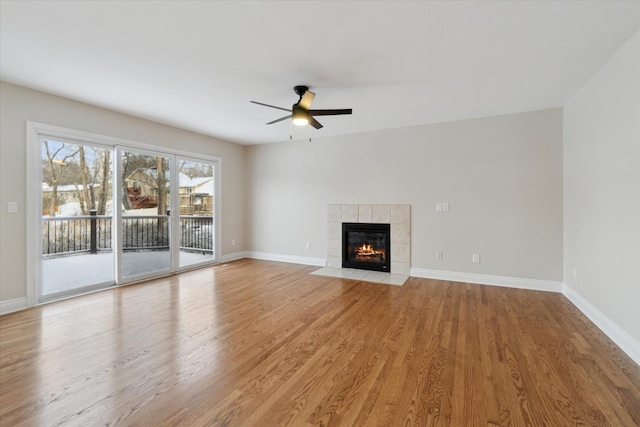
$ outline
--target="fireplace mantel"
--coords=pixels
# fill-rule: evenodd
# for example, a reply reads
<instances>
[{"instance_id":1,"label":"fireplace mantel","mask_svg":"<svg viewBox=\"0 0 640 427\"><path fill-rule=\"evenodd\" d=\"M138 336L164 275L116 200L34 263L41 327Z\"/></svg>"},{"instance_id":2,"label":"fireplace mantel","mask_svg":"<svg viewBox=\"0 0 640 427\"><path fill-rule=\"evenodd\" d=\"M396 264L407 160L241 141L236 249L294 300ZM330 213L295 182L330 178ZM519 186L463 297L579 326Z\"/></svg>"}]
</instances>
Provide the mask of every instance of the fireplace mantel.
<instances>
[{"instance_id":1,"label":"fireplace mantel","mask_svg":"<svg viewBox=\"0 0 640 427\"><path fill-rule=\"evenodd\" d=\"M409 275L410 269L411 225L410 204L329 204L327 211L327 267L342 268L342 222L374 223L388 223L391 227L391 273Z\"/></svg>"}]
</instances>

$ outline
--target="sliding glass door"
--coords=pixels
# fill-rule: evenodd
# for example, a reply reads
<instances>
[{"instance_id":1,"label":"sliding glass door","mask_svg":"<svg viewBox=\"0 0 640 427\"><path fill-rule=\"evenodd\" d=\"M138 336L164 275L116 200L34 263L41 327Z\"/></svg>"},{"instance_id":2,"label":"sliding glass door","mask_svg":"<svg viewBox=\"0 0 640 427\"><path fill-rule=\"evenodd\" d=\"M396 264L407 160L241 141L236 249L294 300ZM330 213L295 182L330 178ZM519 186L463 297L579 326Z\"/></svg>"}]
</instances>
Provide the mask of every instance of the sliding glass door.
<instances>
[{"instance_id":1,"label":"sliding glass door","mask_svg":"<svg viewBox=\"0 0 640 427\"><path fill-rule=\"evenodd\" d=\"M213 262L215 258L215 225L214 216L215 194L215 163L157 152L118 148L120 154L118 194L122 204L117 223L119 228L118 257L119 284L165 274Z\"/></svg>"},{"instance_id":2,"label":"sliding glass door","mask_svg":"<svg viewBox=\"0 0 640 427\"><path fill-rule=\"evenodd\" d=\"M32 178L29 185L32 211L29 215L35 225L29 233L28 246L34 257L27 262L33 271L30 301L39 303L216 263L216 208L219 202L216 192L219 187L218 161L194 157L187 157L175 152L153 150L136 143L40 125L31 124L29 173Z\"/></svg>"},{"instance_id":3,"label":"sliding glass door","mask_svg":"<svg viewBox=\"0 0 640 427\"><path fill-rule=\"evenodd\" d=\"M178 231L180 246L178 263L180 268L185 268L204 263L211 262L215 257L215 240L214 213L215 197L214 193L215 183L215 166L213 162L178 157L177 161L179 174L179 195L178 199L179 213Z\"/></svg>"},{"instance_id":4,"label":"sliding glass door","mask_svg":"<svg viewBox=\"0 0 640 427\"><path fill-rule=\"evenodd\" d=\"M39 250L42 281L37 290L37 300L40 302L110 286L114 284L114 264L112 230L113 204L112 165L113 151L111 147L42 135L39 140L41 171L40 203L41 211Z\"/></svg>"},{"instance_id":5,"label":"sliding glass door","mask_svg":"<svg viewBox=\"0 0 640 427\"><path fill-rule=\"evenodd\" d=\"M172 259L171 252L173 246L171 216L171 181L172 157L159 153L147 151L118 148L119 157L118 192L121 208L118 213L118 259L119 283L124 283L149 277L167 274L172 271Z\"/></svg>"}]
</instances>

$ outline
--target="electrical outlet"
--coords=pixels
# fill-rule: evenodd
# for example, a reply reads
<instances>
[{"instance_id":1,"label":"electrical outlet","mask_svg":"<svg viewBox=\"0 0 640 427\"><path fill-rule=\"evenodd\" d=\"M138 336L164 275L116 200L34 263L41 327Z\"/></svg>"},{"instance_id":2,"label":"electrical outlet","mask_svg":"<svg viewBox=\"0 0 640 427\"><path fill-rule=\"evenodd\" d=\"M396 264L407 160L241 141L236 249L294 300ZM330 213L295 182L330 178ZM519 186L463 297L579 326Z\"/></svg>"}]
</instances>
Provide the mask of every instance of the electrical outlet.
<instances>
[{"instance_id":1,"label":"electrical outlet","mask_svg":"<svg viewBox=\"0 0 640 427\"><path fill-rule=\"evenodd\" d=\"M442 211L447 212L449 211L449 203L447 202L443 202L442 205Z\"/></svg>"},{"instance_id":2,"label":"electrical outlet","mask_svg":"<svg viewBox=\"0 0 640 427\"><path fill-rule=\"evenodd\" d=\"M436 260L443 260L443 252L439 251L437 251L435 256Z\"/></svg>"},{"instance_id":3,"label":"electrical outlet","mask_svg":"<svg viewBox=\"0 0 640 427\"><path fill-rule=\"evenodd\" d=\"M234 239L233 238L231 242L232 246L235 246L236 244L236 240Z\"/></svg>"},{"instance_id":4,"label":"electrical outlet","mask_svg":"<svg viewBox=\"0 0 640 427\"><path fill-rule=\"evenodd\" d=\"M472 262L475 263L480 263L480 254L473 254L472 257Z\"/></svg>"},{"instance_id":5,"label":"electrical outlet","mask_svg":"<svg viewBox=\"0 0 640 427\"><path fill-rule=\"evenodd\" d=\"M436 205L436 211L438 212L442 212L443 208L443 204L441 202L437 202Z\"/></svg>"},{"instance_id":6,"label":"electrical outlet","mask_svg":"<svg viewBox=\"0 0 640 427\"><path fill-rule=\"evenodd\" d=\"M306 242L306 249L309 250L311 249L311 242Z\"/></svg>"}]
</instances>

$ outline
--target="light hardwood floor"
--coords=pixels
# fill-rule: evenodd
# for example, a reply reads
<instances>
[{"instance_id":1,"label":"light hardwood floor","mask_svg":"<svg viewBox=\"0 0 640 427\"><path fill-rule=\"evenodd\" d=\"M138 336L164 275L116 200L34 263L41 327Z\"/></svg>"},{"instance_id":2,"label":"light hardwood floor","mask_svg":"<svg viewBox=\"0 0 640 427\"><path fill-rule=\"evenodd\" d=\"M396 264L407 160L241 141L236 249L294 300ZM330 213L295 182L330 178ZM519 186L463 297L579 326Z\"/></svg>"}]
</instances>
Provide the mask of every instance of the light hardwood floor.
<instances>
[{"instance_id":1,"label":"light hardwood floor","mask_svg":"<svg viewBox=\"0 0 640 427\"><path fill-rule=\"evenodd\" d=\"M0 317L0 426L115 425L156 426L290 426L429 425L456 426L640 426L640 368L560 294L412 278L403 287L311 275L314 267L254 260L240 261L72 299Z\"/></svg>"}]
</instances>

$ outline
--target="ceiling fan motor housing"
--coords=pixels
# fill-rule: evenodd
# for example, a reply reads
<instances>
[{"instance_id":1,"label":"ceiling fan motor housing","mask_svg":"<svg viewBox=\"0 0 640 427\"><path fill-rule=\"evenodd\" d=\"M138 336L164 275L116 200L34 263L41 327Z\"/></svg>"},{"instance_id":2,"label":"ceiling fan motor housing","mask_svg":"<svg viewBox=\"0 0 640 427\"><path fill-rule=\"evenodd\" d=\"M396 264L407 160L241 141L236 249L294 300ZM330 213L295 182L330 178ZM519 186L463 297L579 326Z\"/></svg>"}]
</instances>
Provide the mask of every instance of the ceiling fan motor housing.
<instances>
[{"instance_id":1,"label":"ceiling fan motor housing","mask_svg":"<svg viewBox=\"0 0 640 427\"><path fill-rule=\"evenodd\" d=\"M298 85L294 87L294 92L301 97L309 90L308 86L300 85Z\"/></svg>"}]
</instances>

